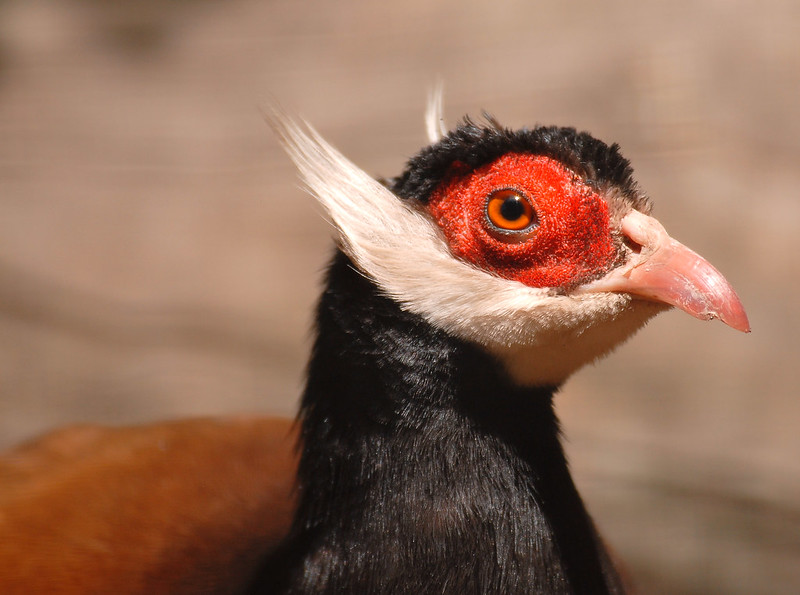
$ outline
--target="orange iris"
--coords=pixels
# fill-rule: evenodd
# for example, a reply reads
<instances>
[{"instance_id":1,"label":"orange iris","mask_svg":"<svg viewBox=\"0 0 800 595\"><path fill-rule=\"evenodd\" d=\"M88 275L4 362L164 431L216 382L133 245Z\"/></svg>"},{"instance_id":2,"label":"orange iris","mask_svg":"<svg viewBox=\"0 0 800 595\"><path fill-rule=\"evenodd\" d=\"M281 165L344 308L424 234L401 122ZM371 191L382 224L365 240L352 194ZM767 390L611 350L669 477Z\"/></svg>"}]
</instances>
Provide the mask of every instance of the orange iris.
<instances>
[{"instance_id":1,"label":"orange iris","mask_svg":"<svg viewBox=\"0 0 800 595\"><path fill-rule=\"evenodd\" d=\"M489 196L486 208L486 215L490 223L501 231L521 231L531 226L536 220L536 213L529 200L519 192L513 189L503 189L494 192Z\"/></svg>"}]
</instances>

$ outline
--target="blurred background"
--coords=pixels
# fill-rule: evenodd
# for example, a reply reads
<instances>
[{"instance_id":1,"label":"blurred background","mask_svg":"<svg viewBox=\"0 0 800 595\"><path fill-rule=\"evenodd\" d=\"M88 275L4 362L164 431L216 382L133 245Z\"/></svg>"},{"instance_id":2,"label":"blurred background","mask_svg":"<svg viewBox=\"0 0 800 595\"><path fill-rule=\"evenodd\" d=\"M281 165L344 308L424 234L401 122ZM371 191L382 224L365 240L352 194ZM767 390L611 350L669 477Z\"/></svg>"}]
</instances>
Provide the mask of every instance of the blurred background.
<instances>
[{"instance_id":1,"label":"blurred background","mask_svg":"<svg viewBox=\"0 0 800 595\"><path fill-rule=\"evenodd\" d=\"M746 304L753 330L749 336L675 312L663 315L606 361L571 378L557 400L577 481L603 533L627 564L642 593L800 593L800 432L798 426L800 243L800 5L793 0L728 1L594 2L590 0L483 2L408 0L397 2L295 0L255 1L0 0L0 446L6 447L56 426L80 422L124 424L179 417L246 412L292 414L297 402L320 274L331 251L330 232L259 112L274 100L311 121L330 141L371 174L391 177L426 142L422 117L428 90L442 77L448 123L486 108L508 125L570 124L622 145L667 230L722 269Z\"/></svg>"}]
</instances>

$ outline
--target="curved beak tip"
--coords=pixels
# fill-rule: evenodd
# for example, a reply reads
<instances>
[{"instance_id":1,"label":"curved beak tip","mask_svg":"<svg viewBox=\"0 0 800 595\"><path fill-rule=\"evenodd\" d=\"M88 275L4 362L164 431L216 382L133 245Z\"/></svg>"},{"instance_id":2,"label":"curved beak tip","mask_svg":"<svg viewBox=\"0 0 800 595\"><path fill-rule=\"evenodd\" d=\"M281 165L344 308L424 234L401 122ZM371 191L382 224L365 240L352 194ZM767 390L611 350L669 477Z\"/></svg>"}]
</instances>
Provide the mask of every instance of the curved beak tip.
<instances>
[{"instance_id":1,"label":"curved beak tip","mask_svg":"<svg viewBox=\"0 0 800 595\"><path fill-rule=\"evenodd\" d=\"M741 303L737 299L735 307L724 313L716 314L712 314L712 318L718 318L722 322L734 329L746 333L751 333L751 327L746 313Z\"/></svg>"},{"instance_id":2,"label":"curved beak tip","mask_svg":"<svg viewBox=\"0 0 800 595\"><path fill-rule=\"evenodd\" d=\"M705 321L718 320L736 330L747 333L752 332L747 315L741 302L731 286L726 283L718 285L712 294L707 287L705 292L698 292L695 284L685 284L673 285L667 288L663 284L654 292L651 287L651 292L647 297L654 300L670 304L699 319ZM725 280L720 275L719 280Z\"/></svg>"}]
</instances>

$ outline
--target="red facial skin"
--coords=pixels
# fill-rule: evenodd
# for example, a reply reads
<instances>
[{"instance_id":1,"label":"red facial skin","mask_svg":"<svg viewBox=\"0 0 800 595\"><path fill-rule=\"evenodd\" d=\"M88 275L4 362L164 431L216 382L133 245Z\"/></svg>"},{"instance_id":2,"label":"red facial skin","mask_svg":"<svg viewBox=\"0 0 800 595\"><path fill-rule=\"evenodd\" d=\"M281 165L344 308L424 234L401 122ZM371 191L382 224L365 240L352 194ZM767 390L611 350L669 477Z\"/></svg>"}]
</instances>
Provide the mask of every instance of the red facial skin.
<instances>
[{"instance_id":1,"label":"red facial skin","mask_svg":"<svg viewBox=\"0 0 800 595\"><path fill-rule=\"evenodd\" d=\"M486 165L470 172L455 164L449 177L432 194L429 204L430 212L443 230L452 251L455 255L501 277L516 280L532 287L572 287L596 278L609 270L617 257L609 220L609 210L606 201L572 172L555 160L539 155L509 153ZM492 192L511 188L531 201L539 221L526 231L502 233L486 219L486 203Z\"/></svg>"}]
</instances>

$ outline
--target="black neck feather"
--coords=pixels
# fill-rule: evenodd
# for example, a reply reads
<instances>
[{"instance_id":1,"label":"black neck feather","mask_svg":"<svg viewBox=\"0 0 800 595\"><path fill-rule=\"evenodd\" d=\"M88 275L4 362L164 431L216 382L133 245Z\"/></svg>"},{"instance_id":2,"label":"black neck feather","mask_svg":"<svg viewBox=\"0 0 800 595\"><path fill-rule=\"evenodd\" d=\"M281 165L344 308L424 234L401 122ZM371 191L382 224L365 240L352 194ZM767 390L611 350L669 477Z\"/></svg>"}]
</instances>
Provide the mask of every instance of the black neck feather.
<instances>
[{"instance_id":1,"label":"black neck feather","mask_svg":"<svg viewBox=\"0 0 800 595\"><path fill-rule=\"evenodd\" d=\"M384 296L339 253L331 268L318 313L318 331L301 412L304 442L299 472L300 502L292 533L284 548L269 561L261 578L262 592L320 593L622 593L622 588L570 478L552 405L553 387L521 388L511 384L495 361L476 347L445 334Z\"/></svg>"}]
</instances>

